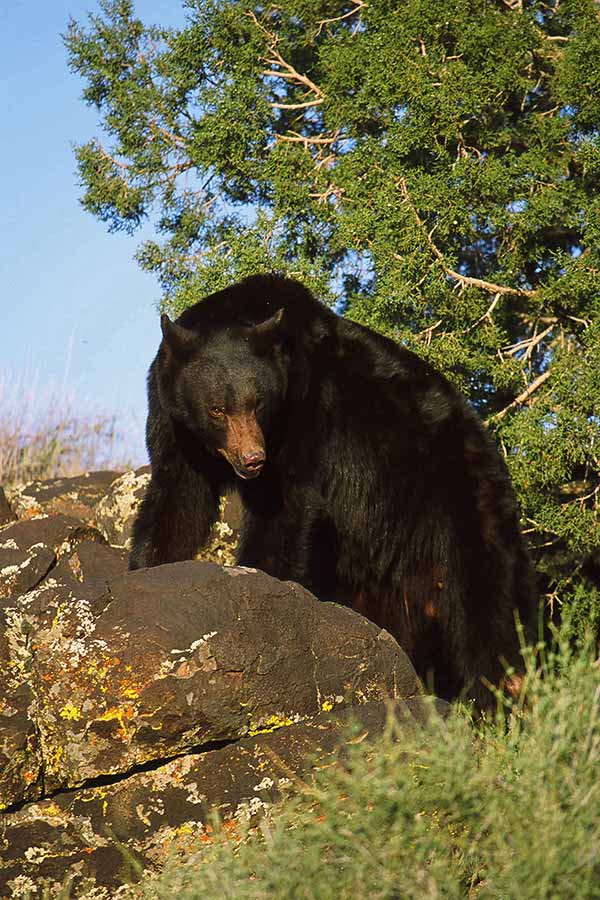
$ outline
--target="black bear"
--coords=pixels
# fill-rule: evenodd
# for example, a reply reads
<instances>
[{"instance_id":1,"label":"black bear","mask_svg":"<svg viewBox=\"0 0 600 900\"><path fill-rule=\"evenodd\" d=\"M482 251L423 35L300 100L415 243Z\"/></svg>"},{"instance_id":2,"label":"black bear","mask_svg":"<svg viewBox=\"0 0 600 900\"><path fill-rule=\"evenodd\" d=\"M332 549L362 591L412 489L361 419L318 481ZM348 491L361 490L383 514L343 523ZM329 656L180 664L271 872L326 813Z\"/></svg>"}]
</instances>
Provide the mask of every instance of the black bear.
<instances>
[{"instance_id":1,"label":"black bear","mask_svg":"<svg viewBox=\"0 0 600 900\"><path fill-rule=\"evenodd\" d=\"M484 708L492 697L484 682L500 685L507 667L520 665L515 611L526 625L531 619L534 597L531 568L519 528L517 504L504 462L475 414L453 386L426 362L392 341L333 313L296 281L274 276L256 276L212 295L186 310L174 323L162 316L162 342L148 375L149 410L146 435L153 475L135 524L130 568L150 566L194 557L207 540L223 491L237 487L246 513L237 561L282 579L298 581L321 598L349 605L392 633L411 658L418 672L444 698L466 695Z\"/></svg>"}]
</instances>

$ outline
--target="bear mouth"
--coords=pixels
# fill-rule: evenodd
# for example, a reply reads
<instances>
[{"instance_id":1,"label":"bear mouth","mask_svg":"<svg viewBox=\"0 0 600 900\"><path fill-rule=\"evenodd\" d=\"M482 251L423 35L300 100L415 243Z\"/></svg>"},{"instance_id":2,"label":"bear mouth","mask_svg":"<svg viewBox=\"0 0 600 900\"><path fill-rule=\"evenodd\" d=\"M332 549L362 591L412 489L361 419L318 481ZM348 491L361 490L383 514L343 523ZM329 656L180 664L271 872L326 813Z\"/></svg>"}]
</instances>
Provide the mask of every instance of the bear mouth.
<instances>
[{"instance_id":1,"label":"bear mouth","mask_svg":"<svg viewBox=\"0 0 600 900\"><path fill-rule=\"evenodd\" d=\"M227 461L234 470L237 476L244 480L251 480L257 477L262 471L266 458L265 452L253 454L253 458L247 464L243 464L238 454L234 454L222 447L217 450Z\"/></svg>"},{"instance_id":2,"label":"bear mouth","mask_svg":"<svg viewBox=\"0 0 600 900\"><path fill-rule=\"evenodd\" d=\"M245 466L233 465L234 470L238 476L244 480L250 480L256 478L262 471L264 463L260 462L249 466Z\"/></svg>"}]
</instances>

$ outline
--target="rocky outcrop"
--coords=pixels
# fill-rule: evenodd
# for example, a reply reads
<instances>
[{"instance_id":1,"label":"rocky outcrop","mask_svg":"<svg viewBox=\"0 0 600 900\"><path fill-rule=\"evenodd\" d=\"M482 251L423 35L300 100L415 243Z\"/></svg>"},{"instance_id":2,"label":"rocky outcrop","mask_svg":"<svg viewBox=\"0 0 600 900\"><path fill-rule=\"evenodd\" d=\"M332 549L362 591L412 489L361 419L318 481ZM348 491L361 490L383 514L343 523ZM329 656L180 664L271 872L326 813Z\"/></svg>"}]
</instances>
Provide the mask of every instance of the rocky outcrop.
<instances>
[{"instance_id":1,"label":"rocky outcrop","mask_svg":"<svg viewBox=\"0 0 600 900\"><path fill-rule=\"evenodd\" d=\"M94 512L96 505L104 496L119 473L114 471L89 472L78 476L37 481L5 490L11 511L20 519L32 517L42 514L54 514L59 513L71 516L85 522L91 522L94 518Z\"/></svg>"},{"instance_id":2,"label":"rocky outcrop","mask_svg":"<svg viewBox=\"0 0 600 900\"><path fill-rule=\"evenodd\" d=\"M381 732L390 702L407 721L422 720L428 708L410 661L387 633L346 607L320 602L296 583L282 582L251 569L191 561L128 573L126 569L126 526L116 527L119 516L125 524L131 507L124 503L108 528L108 511L117 496L136 490L137 473L109 483L110 500L97 499L85 522L58 512L27 517L0 527L0 804L4 811L0 833L0 897L57 895L65 878L72 878L71 897L112 897L129 878L158 868L173 845L185 847L187 840L209 840L214 810L233 831L244 818L260 815L289 789L315 758L327 759L346 738L345 720L358 719L366 735Z\"/></svg>"},{"instance_id":3,"label":"rocky outcrop","mask_svg":"<svg viewBox=\"0 0 600 900\"><path fill-rule=\"evenodd\" d=\"M110 545L129 552L133 524L150 478L150 468L145 466L122 473L109 471L89 473L69 478L59 478L19 485L4 491L0 486L0 526L16 519L20 520L47 515L64 514L97 528ZM220 504L220 515L199 558L225 565L233 565L241 526L242 510L237 496L222 496Z\"/></svg>"}]
</instances>

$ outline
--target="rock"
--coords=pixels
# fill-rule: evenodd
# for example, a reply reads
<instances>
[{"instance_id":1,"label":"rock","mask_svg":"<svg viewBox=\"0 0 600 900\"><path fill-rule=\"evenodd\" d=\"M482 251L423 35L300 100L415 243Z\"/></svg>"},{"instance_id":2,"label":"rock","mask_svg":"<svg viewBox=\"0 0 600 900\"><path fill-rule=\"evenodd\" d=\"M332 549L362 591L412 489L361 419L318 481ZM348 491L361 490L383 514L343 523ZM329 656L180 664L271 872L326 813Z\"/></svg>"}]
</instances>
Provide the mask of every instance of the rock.
<instances>
[{"instance_id":1,"label":"rock","mask_svg":"<svg viewBox=\"0 0 600 900\"><path fill-rule=\"evenodd\" d=\"M85 522L92 522L94 517L94 509L99 500L104 496L112 482L121 474L115 471L99 471L73 477L51 479L44 481L37 481L7 489L6 493L11 510L20 520L43 514L59 513L73 517Z\"/></svg>"},{"instance_id":2,"label":"rock","mask_svg":"<svg viewBox=\"0 0 600 900\"><path fill-rule=\"evenodd\" d=\"M388 705L379 701L340 711L335 716L323 713L305 722L247 738L207 752L184 755L150 771L140 772L113 783L98 785L33 804L5 817L0 882L8 889L17 877L31 885L31 900L42 897L44 889L57 892L67 876L72 877L71 897L85 897L89 888L97 900L115 897L114 891L142 871L155 872L174 851L184 854L201 843L211 843L215 811L228 834L235 838L241 825L270 814L272 806L294 789L299 778L306 778L313 766L328 766L350 738L349 720L360 730L361 739L381 735L391 710ZM396 703L396 715L402 722L425 721L432 708L420 698Z\"/></svg>"},{"instance_id":3,"label":"rock","mask_svg":"<svg viewBox=\"0 0 600 900\"><path fill-rule=\"evenodd\" d=\"M106 542L97 530L83 524L75 519L61 515L53 515L27 519L9 524L0 528L0 598L23 595L39 584L57 564L60 559L70 557L74 550L83 542Z\"/></svg>"},{"instance_id":4,"label":"rock","mask_svg":"<svg viewBox=\"0 0 600 900\"><path fill-rule=\"evenodd\" d=\"M106 545L102 536L96 530L64 516L58 515L16 522L0 529L0 597L5 598L0 604L0 810L19 801L41 796L44 791L44 743L37 724L40 697L34 660L36 635L61 620L78 618L74 606L85 597L96 597L106 590L106 578L124 572L127 564L119 553ZM74 621L71 636L76 640L78 623Z\"/></svg>"},{"instance_id":5,"label":"rock","mask_svg":"<svg viewBox=\"0 0 600 900\"><path fill-rule=\"evenodd\" d=\"M120 475L110 472L25 486L8 493L12 509L3 508L0 490L0 544L0 811L0 897L58 897L65 878L73 878L72 897L100 900L131 895L123 884L142 870L154 872L174 846L184 853L193 840L211 841L211 818L215 809L233 836L241 820L266 812L301 777L307 777L313 760L328 766L346 739L346 719L357 719L366 735L380 734L391 703L404 721L425 721L429 707L409 660L389 634L346 607L320 602L299 585L277 580L255 570L190 561L128 573L126 557L131 526L149 476L145 470ZM233 562L241 524L240 502L222 498L221 517L203 554L219 562Z\"/></svg>"},{"instance_id":6,"label":"rock","mask_svg":"<svg viewBox=\"0 0 600 900\"><path fill-rule=\"evenodd\" d=\"M42 737L45 755L44 782L47 791L71 788L97 777L126 772L134 767L219 741L230 740L300 721L321 711L387 697L408 698L421 691L410 662L389 634L345 607L321 603L298 585L282 582L254 570L224 569L213 564L190 561L134 572L109 580L107 593L93 602L82 597L57 610L53 620L31 636L38 705L36 723Z\"/></svg>"},{"instance_id":7,"label":"rock","mask_svg":"<svg viewBox=\"0 0 600 900\"><path fill-rule=\"evenodd\" d=\"M71 579L80 584L87 578L81 569L81 561L84 557L88 568L93 565L92 558L96 559L96 577L100 576L100 567L108 566L106 576L117 571L124 571L126 565L121 555L107 547L105 539L96 529L67 516L53 515L26 519L0 527L0 598L21 596L39 585L56 566L61 564L69 567ZM104 545L101 551L98 545Z\"/></svg>"},{"instance_id":8,"label":"rock","mask_svg":"<svg viewBox=\"0 0 600 900\"><path fill-rule=\"evenodd\" d=\"M81 541L67 554L63 554L52 573L53 580L63 585L69 585L78 597L95 597L106 590L110 579L127 571L127 559L126 554L100 541L100 536L97 532L97 539L93 537Z\"/></svg>"},{"instance_id":9,"label":"rock","mask_svg":"<svg viewBox=\"0 0 600 900\"><path fill-rule=\"evenodd\" d=\"M94 519L99 529L110 544L129 549L131 545L131 536L133 524L150 479L150 468L146 466L134 471L129 471L114 480L103 497L98 502L94 511Z\"/></svg>"}]
</instances>

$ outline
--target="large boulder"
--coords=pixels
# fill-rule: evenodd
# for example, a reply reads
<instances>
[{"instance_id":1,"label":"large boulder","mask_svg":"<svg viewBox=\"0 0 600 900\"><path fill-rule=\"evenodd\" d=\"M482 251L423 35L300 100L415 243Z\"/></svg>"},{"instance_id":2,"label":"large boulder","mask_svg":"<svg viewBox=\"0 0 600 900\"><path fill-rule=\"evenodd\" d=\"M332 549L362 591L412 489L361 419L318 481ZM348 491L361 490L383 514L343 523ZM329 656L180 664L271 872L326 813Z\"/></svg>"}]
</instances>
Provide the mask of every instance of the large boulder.
<instances>
[{"instance_id":1,"label":"large boulder","mask_svg":"<svg viewBox=\"0 0 600 900\"><path fill-rule=\"evenodd\" d=\"M32 759L23 770L23 795L42 779L35 766L43 766L43 790L70 789L96 778L126 772L138 766L204 746L299 722L324 710L373 700L414 697L421 689L407 657L386 632L345 607L321 603L299 585L279 581L257 571L191 561L134 572L108 579L105 591L98 596L55 584L6 606L6 648L18 646L19 671L27 671L27 684L36 698L28 713L34 719L43 759ZM14 778L4 804L15 801Z\"/></svg>"},{"instance_id":2,"label":"large boulder","mask_svg":"<svg viewBox=\"0 0 600 900\"><path fill-rule=\"evenodd\" d=\"M279 581L255 570L190 561L125 574L122 556L106 545L95 530L57 516L6 525L0 535L22 576L17 597L14 576L0 612L0 751L4 762L0 776L4 847L0 867L0 896L16 896L25 887L57 889L68 873L77 879L77 896L87 896L86 879L94 879L109 892L126 880L122 846L149 871L164 861L167 844L181 834L204 835L214 809L233 822L261 811L280 796L282 786L294 782L281 775L280 764L292 773L304 771L308 759L329 754L342 738L338 717L358 710L369 733L381 730L389 701L422 716L421 686L405 654L387 633L348 608L321 602L297 584ZM36 548L38 566L22 564ZM99 560L93 549L109 555Z\"/></svg>"},{"instance_id":3,"label":"large boulder","mask_svg":"<svg viewBox=\"0 0 600 900\"><path fill-rule=\"evenodd\" d=\"M107 578L125 572L125 562L121 555L107 545L103 537L94 529L68 517L56 515L12 523L0 529L0 810L20 801L42 796L45 788L43 776L45 764L43 738L38 728L39 690L35 666L36 635L52 625L65 611L78 609L80 618L86 615L89 600L106 591Z\"/></svg>"}]
</instances>

